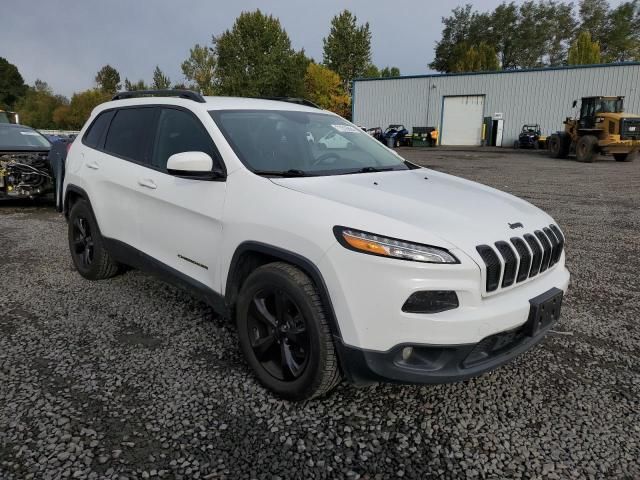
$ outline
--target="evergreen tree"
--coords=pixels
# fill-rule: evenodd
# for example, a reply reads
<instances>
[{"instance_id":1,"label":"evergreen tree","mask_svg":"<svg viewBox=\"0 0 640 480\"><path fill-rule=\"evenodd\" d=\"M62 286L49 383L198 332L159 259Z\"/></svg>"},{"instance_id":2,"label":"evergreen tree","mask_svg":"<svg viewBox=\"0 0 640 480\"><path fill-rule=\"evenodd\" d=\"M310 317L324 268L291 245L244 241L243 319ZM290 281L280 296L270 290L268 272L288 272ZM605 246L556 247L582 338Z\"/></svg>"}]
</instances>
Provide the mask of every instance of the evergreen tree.
<instances>
[{"instance_id":1,"label":"evergreen tree","mask_svg":"<svg viewBox=\"0 0 640 480\"><path fill-rule=\"evenodd\" d=\"M158 66L156 66L153 75L153 80L152 85L153 89L162 90L171 88L171 82L168 76L165 75Z\"/></svg>"},{"instance_id":2,"label":"evergreen tree","mask_svg":"<svg viewBox=\"0 0 640 480\"><path fill-rule=\"evenodd\" d=\"M329 35L323 39L323 63L330 69L337 73L342 79L345 90L353 79L366 76L371 73L371 34L369 24L357 26L357 17L347 10L332 18Z\"/></svg>"},{"instance_id":3,"label":"evergreen tree","mask_svg":"<svg viewBox=\"0 0 640 480\"><path fill-rule=\"evenodd\" d=\"M116 93L121 87L120 79L120 75L118 71L111 66L107 64L100 69L96 74L95 81L101 91L108 93L112 95Z\"/></svg>"},{"instance_id":4,"label":"evergreen tree","mask_svg":"<svg viewBox=\"0 0 640 480\"><path fill-rule=\"evenodd\" d=\"M590 33L587 31L583 31L578 36L576 40L569 49L568 62L571 65L583 65L600 63L601 59L600 48L598 42L592 41Z\"/></svg>"}]
</instances>

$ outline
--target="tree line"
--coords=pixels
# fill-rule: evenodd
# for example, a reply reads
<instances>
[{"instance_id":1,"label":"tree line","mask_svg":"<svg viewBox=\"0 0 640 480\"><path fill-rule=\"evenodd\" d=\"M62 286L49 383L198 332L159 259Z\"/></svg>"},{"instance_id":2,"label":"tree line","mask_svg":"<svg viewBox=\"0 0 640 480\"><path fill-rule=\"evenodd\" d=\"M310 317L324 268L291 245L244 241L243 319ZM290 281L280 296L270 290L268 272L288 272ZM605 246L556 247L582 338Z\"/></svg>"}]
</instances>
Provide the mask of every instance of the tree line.
<instances>
[{"instance_id":1,"label":"tree line","mask_svg":"<svg viewBox=\"0 0 640 480\"><path fill-rule=\"evenodd\" d=\"M604 0L581 0L576 8L570 3L554 0L529 0L520 4L503 2L492 11L479 12L470 4L452 9L451 15L442 19L443 27L441 39L436 44L434 60L428 65L432 70L448 73L550 67L568 65L621 62L640 60L640 0L625 1L613 8Z\"/></svg>"},{"instance_id":2,"label":"tree line","mask_svg":"<svg viewBox=\"0 0 640 480\"><path fill-rule=\"evenodd\" d=\"M346 9L332 18L328 35L323 40L323 56L318 61L307 56L304 50L295 50L279 19L257 10L240 14L230 29L212 37L209 44L193 46L181 66L183 77L175 83L157 65L149 81L124 79L114 67L105 64L96 74L94 88L72 94L70 99L54 93L45 81L37 79L33 85L26 85L16 66L0 57L0 109L18 110L23 123L39 128L80 129L95 106L110 99L118 90L186 88L208 95L279 97L286 96L306 98L325 108L349 118L351 99L350 91L352 79L363 77L393 77L401 75L397 67L379 68L372 63L370 25L358 23L356 16ZM441 38L436 44L434 60L428 65L431 69L446 73L521 69L640 60L640 0L626 0L614 8L604 0L580 0L577 6L560 0L528 0L520 4L504 2L491 11L476 11L471 4L453 9L451 15L442 19L443 27Z\"/></svg>"},{"instance_id":3,"label":"tree line","mask_svg":"<svg viewBox=\"0 0 640 480\"><path fill-rule=\"evenodd\" d=\"M71 99L55 94L45 81L37 79L32 87L25 84L16 66L0 57L0 108L18 111L22 123L41 129L80 129L95 106L109 100L121 88L128 91L152 89L186 88L195 90L205 95L218 95L256 97L304 97L321 106L346 117L350 116L350 83L356 77L392 77L401 75L397 67L378 68L371 61L371 31L368 23L359 24L355 15L346 9L332 19L328 35L323 40L323 61L317 61L307 56L304 50L295 50L279 19L257 10L240 14L231 28L212 38L209 45L195 44L180 67L185 79L174 83L157 65L151 77L151 81L122 79L120 72L110 65L103 66L95 75L95 87L72 95Z\"/></svg>"}]
</instances>

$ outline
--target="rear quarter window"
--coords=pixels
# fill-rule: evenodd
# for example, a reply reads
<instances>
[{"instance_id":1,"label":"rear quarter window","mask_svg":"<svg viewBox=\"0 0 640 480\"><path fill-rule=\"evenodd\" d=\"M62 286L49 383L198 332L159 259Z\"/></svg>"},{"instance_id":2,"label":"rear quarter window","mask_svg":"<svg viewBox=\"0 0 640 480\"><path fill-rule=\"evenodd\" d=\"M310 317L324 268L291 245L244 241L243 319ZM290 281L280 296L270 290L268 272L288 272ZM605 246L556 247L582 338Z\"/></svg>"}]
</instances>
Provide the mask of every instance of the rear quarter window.
<instances>
[{"instance_id":1,"label":"rear quarter window","mask_svg":"<svg viewBox=\"0 0 640 480\"><path fill-rule=\"evenodd\" d=\"M101 148L104 141L104 135L114 115L114 110L100 113L89 127L82 140L85 145L92 148Z\"/></svg>"}]
</instances>

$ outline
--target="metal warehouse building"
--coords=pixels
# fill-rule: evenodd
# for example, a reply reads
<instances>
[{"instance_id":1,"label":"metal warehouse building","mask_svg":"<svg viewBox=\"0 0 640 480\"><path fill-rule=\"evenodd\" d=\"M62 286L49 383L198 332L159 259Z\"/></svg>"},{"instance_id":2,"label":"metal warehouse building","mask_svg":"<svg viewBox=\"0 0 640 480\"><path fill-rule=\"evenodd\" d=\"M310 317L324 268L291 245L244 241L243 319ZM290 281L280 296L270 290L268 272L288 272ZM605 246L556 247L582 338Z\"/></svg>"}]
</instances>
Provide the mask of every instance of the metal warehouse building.
<instances>
[{"instance_id":1,"label":"metal warehouse building","mask_svg":"<svg viewBox=\"0 0 640 480\"><path fill-rule=\"evenodd\" d=\"M364 127L386 127L391 124L403 124L411 132L412 128L432 126L439 128L441 145L479 145L512 146L524 124L540 124L543 134L563 129L563 120L578 113L572 109L572 101L587 96L625 96L625 111L640 114L640 63L579 66L484 73L422 75L379 79L357 79L353 85L352 122Z\"/></svg>"}]
</instances>

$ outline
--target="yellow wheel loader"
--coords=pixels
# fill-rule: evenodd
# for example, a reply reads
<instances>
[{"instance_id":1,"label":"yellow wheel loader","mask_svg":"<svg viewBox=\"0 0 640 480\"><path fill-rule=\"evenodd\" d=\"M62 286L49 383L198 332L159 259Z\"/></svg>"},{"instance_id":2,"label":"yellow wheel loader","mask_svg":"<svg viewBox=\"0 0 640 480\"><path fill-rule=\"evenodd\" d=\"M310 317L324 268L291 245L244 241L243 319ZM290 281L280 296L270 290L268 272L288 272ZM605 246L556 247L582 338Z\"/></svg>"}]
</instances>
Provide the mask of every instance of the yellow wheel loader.
<instances>
[{"instance_id":1,"label":"yellow wheel loader","mask_svg":"<svg viewBox=\"0 0 640 480\"><path fill-rule=\"evenodd\" d=\"M567 117L564 122L565 128L564 132L553 133L548 139L548 148L551 155L556 158L565 158L570 154L574 152L579 162L593 162L598 154L612 154L616 161L632 161L635 154L640 148L640 115L624 113L623 107L624 97L595 96L582 98L579 119ZM573 101L573 108L577 106L577 101Z\"/></svg>"}]
</instances>

